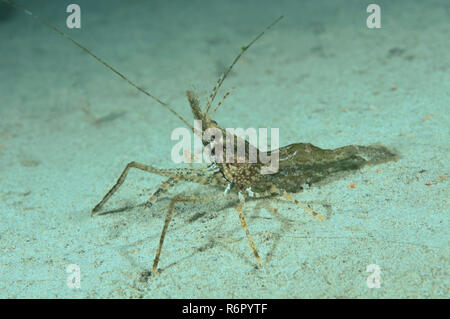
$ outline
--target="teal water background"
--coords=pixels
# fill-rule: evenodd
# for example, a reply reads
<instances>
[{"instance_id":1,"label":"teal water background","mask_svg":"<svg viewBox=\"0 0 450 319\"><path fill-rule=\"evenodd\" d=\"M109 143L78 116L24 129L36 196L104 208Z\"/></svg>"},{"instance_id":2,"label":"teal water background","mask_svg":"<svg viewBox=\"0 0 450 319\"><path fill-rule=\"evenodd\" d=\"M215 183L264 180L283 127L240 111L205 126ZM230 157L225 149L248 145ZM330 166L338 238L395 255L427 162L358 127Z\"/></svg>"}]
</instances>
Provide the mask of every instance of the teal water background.
<instances>
[{"instance_id":1,"label":"teal water background","mask_svg":"<svg viewBox=\"0 0 450 319\"><path fill-rule=\"evenodd\" d=\"M28 15L0 4L0 297L60 297L231 298L235 297L312 298L416 298L449 298L449 199L450 5L449 1L380 1L382 29L367 29L366 1L77 1L83 13L81 30L66 29L65 1L16 1L65 32L134 81L173 106L185 118L192 121L185 90L196 90L204 104L218 77L246 43L282 13L285 18L253 46L235 66L219 95L234 89L214 118L224 127L279 127L281 145L306 141L327 149L352 144L383 144L399 153L399 160L361 170L327 184L315 186L292 197L315 208L325 218L321 222L296 206L268 200L249 202L245 209L248 226L262 257L263 269L255 269L255 261L232 202L179 203L160 258L161 275L147 278L171 196L179 193L211 195L224 190L191 184L181 184L150 209L141 206L160 185L162 178L135 170L105 208L118 212L90 218L90 211L112 185L128 162L137 161L165 168L180 167L171 161L171 132L184 124L162 107L139 92L74 45ZM66 285L68 264L80 265L81 289L71 289ZM367 267L373 263L380 267L381 288L367 287Z\"/></svg>"}]
</instances>

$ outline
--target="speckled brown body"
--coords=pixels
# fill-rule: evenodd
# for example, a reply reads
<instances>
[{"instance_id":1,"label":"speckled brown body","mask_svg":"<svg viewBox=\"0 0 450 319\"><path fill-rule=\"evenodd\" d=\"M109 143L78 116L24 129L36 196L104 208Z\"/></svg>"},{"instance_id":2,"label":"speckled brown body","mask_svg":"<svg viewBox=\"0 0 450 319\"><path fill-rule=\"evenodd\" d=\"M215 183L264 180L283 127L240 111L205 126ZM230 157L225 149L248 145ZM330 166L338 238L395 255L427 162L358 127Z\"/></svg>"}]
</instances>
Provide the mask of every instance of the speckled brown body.
<instances>
[{"instance_id":1,"label":"speckled brown body","mask_svg":"<svg viewBox=\"0 0 450 319\"><path fill-rule=\"evenodd\" d=\"M341 172L356 170L367 164L374 164L390 160L395 158L395 154L385 147L381 145L365 146L351 145L331 150L329 149L322 149L309 143L295 143L279 149L279 169L277 173L273 174L262 175L255 183L253 187L254 191L261 192L274 186L287 192L296 193L302 190L304 185L310 186L334 175Z\"/></svg>"}]
</instances>

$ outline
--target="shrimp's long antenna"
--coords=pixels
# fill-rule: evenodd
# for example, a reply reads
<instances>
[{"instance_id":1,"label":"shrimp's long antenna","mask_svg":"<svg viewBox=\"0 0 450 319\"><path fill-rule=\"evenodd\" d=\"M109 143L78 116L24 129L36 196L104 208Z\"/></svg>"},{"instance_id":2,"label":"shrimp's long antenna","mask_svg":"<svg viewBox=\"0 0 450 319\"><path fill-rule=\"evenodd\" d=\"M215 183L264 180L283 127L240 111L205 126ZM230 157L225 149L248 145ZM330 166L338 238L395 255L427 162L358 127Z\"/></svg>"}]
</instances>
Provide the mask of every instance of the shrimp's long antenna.
<instances>
[{"instance_id":1,"label":"shrimp's long antenna","mask_svg":"<svg viewBox=\"0 0 450 319\"><path fill-rule=\"evenodd\" d=\"M24 12L37 20L41 23L49 27L61 35L69 40L77 46L86 52L109 69L138 90L154 100L165 107L184 123L186 125L193 130L195 129L179 114L167 103L161 100L147 91L142 88L130 80L125 76L107 63L93 53L88 49L55 26L46 21L24 8L14 2L10 0L1 0L5 3L15 8Z\"/></svg>"},{"instance_id":2,"label":"shrimp's long antenna","mask_svg":"<svg viewBox=\"0 0 450 319\"><path fill-rule=\"evenodd\" d=\"M231 64L228 68L219 78L210 95L206 105L205 115L207 114L215 97L223 82L226 78L233 67L241 57L247 49L261 37L273 26L280 21L283 17L284 16L281 16L278 18L269 25L260 33L248 44L247 45L242 47L240 52L235 58Z\"/></svg>"}]
</instances>

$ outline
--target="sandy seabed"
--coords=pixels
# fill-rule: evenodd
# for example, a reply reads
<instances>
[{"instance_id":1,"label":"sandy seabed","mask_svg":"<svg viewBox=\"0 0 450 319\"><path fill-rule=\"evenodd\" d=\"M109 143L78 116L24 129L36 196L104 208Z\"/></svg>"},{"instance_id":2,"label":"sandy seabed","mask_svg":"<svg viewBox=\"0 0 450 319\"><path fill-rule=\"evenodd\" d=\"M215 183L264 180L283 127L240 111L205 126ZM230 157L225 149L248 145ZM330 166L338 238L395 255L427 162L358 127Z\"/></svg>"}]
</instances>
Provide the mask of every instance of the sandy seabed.
<instances>
[{"instance_id":1,"label":"sandy seabed","mask_svg":"<svg viewBox=\"0 0 450 319\"><path fill-rule=\"evenodd\" d=\"M53 23L136 82L170 104L188 120L192 120L184 90L196 90L204 103L219 75L243 46L275 18L284 13L284 19L254 45L234 68L219 95L235 87L214 118L224 127L279 127L281 145L305 141L324 148L381 143L398 152L399 160L363 169L333 181L292 195L296 200L309 204L325 218L322 222L293 205L268 200L250 201L244 212L264 267L258 270L233 204L225 200L211 203L184 203L177 205L161 257L159 276L148 276L170 199L177 193L211 195L224 190L182 183L149 209L141 206L158 187L163 178L134 170L118 193L107 204L104 210L115 212L90 218L90 212L131 160L164 168L180 167L171 161L171 130L184 125L171 113L136 90L64 38L31 17L1 4L0 48L0 298L144 297L149 298L312 298L449 298L449 169L450 5L448 1L378 1L382 9L382 29L367 29L365 1L301 1L183 1L77 1L82 9L82 30L65 29L65 8L55 1L20 1L26 8ZM67 287L67 265L78 264L81 275L81 289ZM380 289L369 289L367 266L377 264L380 270Z\"/></svg>"}]
</instances>

